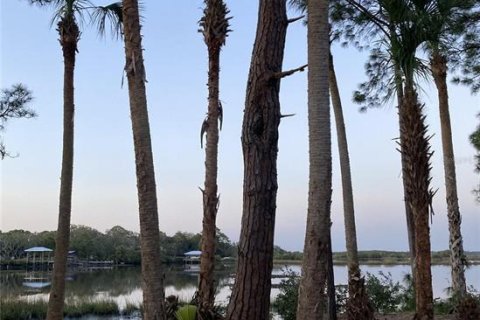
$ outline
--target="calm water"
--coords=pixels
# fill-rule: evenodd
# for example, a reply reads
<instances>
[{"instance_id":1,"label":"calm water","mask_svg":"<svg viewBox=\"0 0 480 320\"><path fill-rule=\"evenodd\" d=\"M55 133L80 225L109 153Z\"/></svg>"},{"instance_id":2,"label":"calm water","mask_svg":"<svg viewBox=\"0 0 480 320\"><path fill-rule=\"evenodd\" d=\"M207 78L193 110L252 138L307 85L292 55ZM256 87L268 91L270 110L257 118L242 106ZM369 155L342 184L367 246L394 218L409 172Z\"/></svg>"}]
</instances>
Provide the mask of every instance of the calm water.
<instances>
[{"instance_id":1,"label":"calm water","mask_svg":"<svg viewBox=\"0 0 480 320\"><path fill-rule=\"evenodd\" d=\"M66 286L66 299L81 298L113 298L122 309L127 302L139 303L142 299L140 268L121 268L113 270L103 270L70 274ZM49 290L48 279L44 284L44 288L38 279L35 285L31 281L25 280L26 272L0 272L1 297L19 296L25 299L47 299ZM166 295L177 295L184 300L190 300L195 292L198 279L198 273L190 273L180 270L167 270L165 282ZM446 297L445 288L450 287L450 268L446 266L432 266L434 297ZM410 270L408 265L388 266L369 266L363 265L362 271L378 275L379 271L390 273L395 281L401 281ZM218 290L217 295L217 302L227 304L230 291L229 285L233 283L232 272L225 271L217 275ZM466 275L468 284L480 290L480 266L476 265L468 269ZM335 266L335 284L346 284L347 272L346 266ZM275 266L273 274L282 274L283 266ZM300 265L287 266L296 272L300 272ZM271 294L272 299L278 294L279 290L274 287ZM277 284L282 280L279 278L273 278L272 283ZM36 273L36 277L46 276L45 273Z\"/></svg>"}]
</instances>

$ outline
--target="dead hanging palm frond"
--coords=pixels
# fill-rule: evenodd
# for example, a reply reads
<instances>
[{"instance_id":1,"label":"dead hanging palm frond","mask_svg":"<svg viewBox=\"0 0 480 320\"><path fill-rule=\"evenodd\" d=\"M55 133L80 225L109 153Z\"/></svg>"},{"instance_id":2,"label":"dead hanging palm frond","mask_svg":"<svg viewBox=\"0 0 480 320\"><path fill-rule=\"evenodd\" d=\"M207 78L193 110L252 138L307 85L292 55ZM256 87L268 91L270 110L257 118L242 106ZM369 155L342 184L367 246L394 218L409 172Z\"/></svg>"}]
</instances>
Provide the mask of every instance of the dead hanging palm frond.
<instances>
[{"instance_id":1,"label":"dead hanging palm frond","mask_svg":"<svg viewBox=\"0 0 480 320\"><path fill-rule=\"evenodd\" d=\"M218 110L218 115L219 127L220 131L222 129L223 119L223 107L221 102L219 99Z\"/></svg>"},{"instance_id":2,"label":"dead hanging palm frond","mask_svg":"<svg viewBox=\"0 0 480 320\"><path fill-rule=\"evenodd\" d=\"M123 33L123 23L122 6L122 2L116 2L106 6L99 6L95 8L92 14L92 22L97 28L100 35L104 36L106 32L107 19L110 25L110 30L112 37L117 38L121 38Z\"/></svg>"},{"instance_id":3,"label":"dead hanging palm frond","mask_svg":"<svg viewBox=\"0 0 480 320\"><path fill-rule=\"evenodd\" d=\"M208 114L207 116L204 120L201 127L200 139L201 143L201 148L203 148L203 138L204 134L206 134L208 130L209 125L208 120Z\"/></svg>"}]
</instances>

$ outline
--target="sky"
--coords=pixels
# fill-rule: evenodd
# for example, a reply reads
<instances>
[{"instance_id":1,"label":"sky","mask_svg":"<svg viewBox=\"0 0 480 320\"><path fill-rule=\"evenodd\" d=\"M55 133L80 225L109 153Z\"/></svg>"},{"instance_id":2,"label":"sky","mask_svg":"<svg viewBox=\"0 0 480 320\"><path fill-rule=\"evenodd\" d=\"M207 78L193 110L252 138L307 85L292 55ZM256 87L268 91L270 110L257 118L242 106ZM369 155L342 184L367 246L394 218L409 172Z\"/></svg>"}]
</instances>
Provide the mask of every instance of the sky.
<instances>
[{"instance_id":1,"label":"sky","mask_svg":"<svg viewBox=\"0 0 480 320\"><path fill-rule=\"evenodd\" d=\"M200 129L207 109L207 53L201 34L197 32L203 1L161 1L145 0L143 7L143 42L147 81L147 93L158 196L160 229L170 235L178 231L201 232L202 198L198 187L204 184L204 151L200 147ZM9 151L19 156L0 161L1 171L1 230L24 229L32 231L55 230L57 226L61 155L63 60L55 26L50 26L53 10L29 6L27 1L9 0L0 3L0 84L3 89L22 82L31 89L35 98L31 105L40 115L35 119L11 120L2 135ZM139 230L134 158L127 85L123 86L124 49L121 41L97 36L95 29L86 21L82 27L75 73L75 149L72 224L86 225L104 231L116 225L135 231ZM367 53L335 46L333 50L337 75L342 98L349 142L359 249L408 250L400 160L395 139L399 135L397 114L394 102L362 114L352 100L352 93L365 78L364 69ZM233 241L238 241L241 226L243 163L240 138L247 77L255 33L258 2L250 1L227 1L231 14L231 33L221 54L220 96L225 112L219 147L219 178L220 207L217 218L218 225ZM281 111L297 115L282 120L279 130L278 185L275 243L288 250L302 250L304 241L308 184L307 71L283 79L281 85ZM480 97L471 95L469 89L450 84L449 90L460 209L463 217L462 229L465 250L480 250L480 206L471 192L480 178L474 171L474 150L467 139L479 123ZM434 83L423 83L420 98L424 102L433 150L431 187L438 190L433 203L435 213L431 227L432 250L448 249L448 230L437 98ZM332 124L333 150L332 242L334 251L345 250L340 174L335 128ZM285 50L284 69L293 69L306 63L306 27L300 22L289 25ZM299 13L289 9L290 18Z\"/></svg>"}]
</instances>

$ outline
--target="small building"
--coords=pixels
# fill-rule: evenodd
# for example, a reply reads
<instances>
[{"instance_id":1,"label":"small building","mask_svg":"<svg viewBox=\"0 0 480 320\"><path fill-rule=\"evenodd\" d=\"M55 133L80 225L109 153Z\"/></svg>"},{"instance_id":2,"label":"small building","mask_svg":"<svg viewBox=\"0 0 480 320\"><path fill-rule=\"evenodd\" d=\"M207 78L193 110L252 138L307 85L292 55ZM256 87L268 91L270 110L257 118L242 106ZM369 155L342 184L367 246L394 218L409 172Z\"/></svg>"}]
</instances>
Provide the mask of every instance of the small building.
<instances>
[{"instance_id":1,"label":"small building","mask_svg":"<svg viewBox=\"0 0 480 320\"><path fill-rule=\"evenodd\" d=\"M184 253L184 267L185 271L196 272L200 271L200 263L201 251L191 251Z\"/></svg>"},{"instance_id":2,"label":"small building","mask_svg":"<svg viewBox=\"0 0 480 320\"><path fill-rule=\"evenodd\" d=\"M25 250L23 251L27 253L26 260L27 265L29 261L33 264L35 268L35 264L39 264L43 265L46 261L47 263L51 262L51 255L53 251L54 250L44 247L33 247Z\"/></svg>"},{"instance_id":3,"label":"small building","mask_svg":"<svg viewBox=\"0 0 480 320\"><path fill-rule=\"evenodd\" d=\"M52 258L52 254L53 250L45 247L33 247L23 251L26 253L26 273L24 279L23 286L28 287L32 289L40 289L49 286L51 283L49 269L50 269L49 264L53 263ZM31 264L31 268L29 271L29 262Z\"/></svg>"}]
</instances>

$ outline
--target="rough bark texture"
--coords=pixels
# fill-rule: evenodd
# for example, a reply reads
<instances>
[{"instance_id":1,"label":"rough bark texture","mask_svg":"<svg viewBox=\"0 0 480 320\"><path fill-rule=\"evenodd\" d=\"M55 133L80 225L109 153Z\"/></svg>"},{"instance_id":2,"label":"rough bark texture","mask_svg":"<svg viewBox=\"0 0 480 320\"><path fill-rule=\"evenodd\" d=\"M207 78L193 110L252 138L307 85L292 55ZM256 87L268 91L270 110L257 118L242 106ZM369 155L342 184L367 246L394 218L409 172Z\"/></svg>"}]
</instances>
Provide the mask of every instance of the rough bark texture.
<instances>
[{"instance_id":1,"label":"rough bark texture","mask_svg":"<svg viewBox=\"0 0 480 320\"><path fill-rule=\"evenodd\" d=\"M433 302L431 268L430 229L429 225L430 209L433 195L429 187L430 181L430 159L431 155L424 115L422 115L422 107L418 102L417 96L412 84L406 83L399 115L401 119L401 149L404 159L405 188L407 192L406 197L414 218L415 230L416 269L415 280L416 310L415 319L422 320L433 319Z\"/></svg>"},{"instance_id":2,"label":"rough bark texture","mask_svg":"<svg viewBox=\"0 0 480 320\"><path fill-rule=\"evenodd\" d=\"M402 181L404 189L404 203L406 219L407 228L408 240L410 255L410 262L412 273L413 281L415 284L415 273L416 275L415 267L416 263L415 238L415 230L413 214L407 198L408 194L406 185L407 187L406 175L404 170L407 166L405 161L405 157L403 152L401 152L402 176ZM399 113L401 113L400 109L403 107L402 101L403 97L403 86L401 72L399 67L395 64L395 77L397 98ZM402 117L399 117L399 128L401 128L404 126ZM404 132L400 129L400 141L404 141L405 137L403 136ZM400 146L401 149L401 143Z\"/></svg>"},{"instance_id":3,"label":"rough bark texture","mask_svg":"<svg viewBox=\"0 0 480 320\"><path fill-rule=\"evenodd\" d=\"M243 207L242 224L238 251L237 274L227 311L227 319L236 320L264 320L269 318L270 304L271 274L273 263L273 246L276 205L277 183L278 128L280 121L280 107L279 96L284 47L287 27L286 5L285 0L260 0L257 30L249 73L242 131L242 144L244 160Z\"/></svg>"},{"instance_id":4,"label":"rough bark texture","mask_svg":"<svg viewBox=\"0 0 480 320\"><path fill-rule=\"evenodd\" d=\"M80 34L79 28L74 19L73 15L66 15L58 24L59 40L62 47L64 62L64 85L63 92L64 96L63 141L63 147L61 177L59 205L59 217L56 238L56 242L52 280L52 285L49 298L47 315L47 319L52 320L58 320L63 319L63 314L65 290L65 280L67 265L67 259L69 247L72 193L73 173L74 143L74 73L77 45L79 40Z\"/></svg>"},{"instance_id":5,"label":"rough bark texture","mask_svg":"<svg viewBox=\"0 0 480 320\"><path fill-rule=\"evenodd\" d=\"M226 16L228 11L222 0L207 0L203 18L201 19L200 24L208 50L209 69L208 74L208 114L202 127L206 129L205 174L205 181L203 193L203 222L201 251L202 251L200 268L199 293L200 304L199 315L206 317L211 313L214 305L215 290L214 275L216 240L216 218L219 202L217 191L217 173L219 130L218 123L222 121L223 110L219 98L220 49L225 42L228 31L228 20Z\"/></svg>"},{"instance_id":6,"label":"rough bark texture","mask_svg":"<svg viewBox=\"0 0 480 320\"><path fill-rule=\"evenodd\" d=\"M328 249L331 223L330 218L332 182L331 136L328 75L329 53L328 0L309 0L307 9L308 15L308 107L309 141L309 184L308 207L306 230L302 268L302 278L300 282L297 315L297 319L301 320L314 319L322 319L325 311L325 287L326 281Z\"/></svg>"},{"instance_id":7,"label":"rough bark texture","mask_svg":"<svg viewBox=\"0 0 480 320\"><path fill-rule=\"evenodd\" d=\"M455 295L462 298L466 293L465 266L465 260L463 246L463 241L461 231L461 216L458 201L455 163L449 109L447 82L447 62L446 57L442 56L439 52L435 52L431 61L431 67L432 73L438 92L443 155L447 205L449 228L449 242L451 269L452 288Z\"/></svg>"},{"instance_id":8,"label":"rough bark texture","mask_svg":"<svg viewBox=\"0 0 480 320\"><path fill-rule=\"evenodd\" d=\"M141 248L142 270L143 305L143 319L148 320L165 319L164 304L163 274L160 257L160 239L159 235L157 202L155 178L147 106L145 83L145 70L143 61L138 6L137 0L123 0L123 7L124 35L126 61L125 70L127 75L135 155L138 199L139 203L140 236Z\"/></svg>"},{"instance_id":9,"label":"rough bark texture","mask_svg":"<svg viewBox=\"0 0 480 320\"><path fill-rule=\"evenodd\" d=\"M350 164L345 125L342 106L334 68L332 55L330 53L329 68L329 82L335 119L342 181L342 188L345 230L347 256L348 278L348 290L347 315L349 320L374 319L374 312L373 308L369 302L367 294L364 287L364 280L361 275L358 258L358 252L355 219L353 193Z\"/></svg>"}]
</instances>

